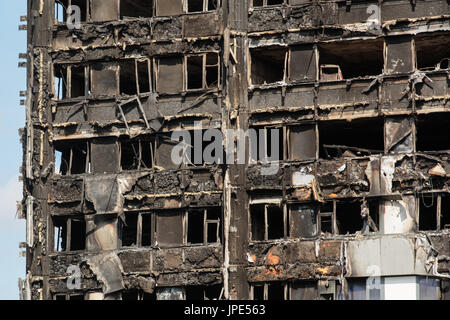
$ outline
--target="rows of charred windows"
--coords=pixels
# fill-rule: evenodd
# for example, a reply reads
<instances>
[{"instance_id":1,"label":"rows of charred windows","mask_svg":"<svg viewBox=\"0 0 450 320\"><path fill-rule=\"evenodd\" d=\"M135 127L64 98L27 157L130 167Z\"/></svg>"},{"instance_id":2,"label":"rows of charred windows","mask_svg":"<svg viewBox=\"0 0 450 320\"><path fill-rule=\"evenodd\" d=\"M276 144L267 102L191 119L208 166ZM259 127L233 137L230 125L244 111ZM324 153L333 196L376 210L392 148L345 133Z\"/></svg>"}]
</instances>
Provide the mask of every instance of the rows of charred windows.
<instances>
[{"instance_id":1,"label":"rows of charred windows","mask_svg":"<svg viewBox=\"0 0 450 320\"><path fill-rule=\"evenodd\" d=\"M417 116L415 121L407 116L391 117L385 121L379 118L359 119L351 121L328 121L295 125L278 125L252 127L249 134L240 138L250 141L249 147L250 163L286 161L313 161L319 159L352 158L379 154L423 152L427 153L440 152L450 149L446 131L450 123L448 112ZM220 129L215 129L216 136L205 138L207 130L188 130L177 140L172 139L172 134L161 134L132 138L100 138L87 140L55 141L55 174L72 175L90 173L114 173L126 171L153 169L158 167L170 170L193 167L203 167L208 165L223 164L226 158L226 149L222 144ZM175 162L172 156L175 146L180 149L181 163ZM184 141L186 135L189 142L182 149L179 144ZM200 136L197 143L196 135ZM385 136L389 138L384 141Z\"/></svg>"},{"instance_id":2,"label":"rows of charred windows","mask_svg":"<svg viewBox=\"0 0 450 320\"><path fill-rule=\"evenodd\" d=\"M337 81L388 74L408 73L417 70L425 71L440 70L448 70L450 54L450 37L443 35L421 35L414 38L408 36L390 37L384 40L359 40L300 45L289 47L262 47L250 49L250 82L254 87L267 84L324 81ZM127 59L114 62L98 62L92 65L54 64L54 96L58 99L85 97L92 95L137 95L151 92L166 93L176 93L220 88L220 80L221 66L218 52L210 52L179 56L169 56L154 58Z\"/></svg>"},{"instance_id":3,"label":"rows of charred windows","mask_svg":"<svg viewBox=\"0 0 450 320\"><path fill-rule=\"evenodd\" d=\"M207 208L191 208L184 210L171 210L144 212L129 212L124 215L124 219L119 218L116 223L110 219L110 225L117 229L117 248L140 247L160 247L197 246L217 244L223 243L222 207L209 207ZM87 230L86 218L80 217L55 216L52 220L53 226L53 244L54 252L86 251L87 237L94 231Z\"/></svg>"},{"instance_id":4,"label":"rows of charred windows","mask_svg":"<svg viewBox=\"0 0 450 320\"><path fill-rule=\"evenodd\" d=\"M90 64L77 65L55 64L53 68L54 76L54 97L60 100L64 99L106 95L113 96L121 95L132 96L156 92L164 94L178 93L186 91L200 91L220 88L220 73L219 54L214 52L180 56L172 56L153 58L126 59L114 62L101 62Z\"/></svg>"},{"instance_id":5,"label":"rows of charred windows","mask_svg":"<svg viewBox=\"0 0 450 320\"><path fill-rule=\"evenodd\" d=\"M185 13L193 13L215 11L220 8L220 0L119 0L55 0L54 13L55 23L60 24L67 22L71 15L79 12L71 10L75 5L79 11L81 23L92 22L118 20L122 20L130 18L148 18L156 16L168 16L177 15Z\"/></svg>"},{"instance_id":6,"label":"rows of charred windows","mask_svg":"<svg viewBox=\"0 0 450 320\"><path fill-rule=\"evenodd\" d=\"M293 203L285 204L272 200L250 201L248 214L249 234L249 241L264 241L299 238L315 238L319 236L353 235L357 233L365 234L373 232L377 233L382 230L380 219L380 201L376 199L365 200L357 199L342 199L318 204L304 203ZM122 248L131 247L150 247L157 246L164 247L218 244L223 243L223 213L221 207L210 207L206 208L192 208L184 210L169 210L146 212L127 212L124 219L118 219L117 226L118 247ZM450 229L450 198L447 194L434 193L422 194L417 197L417 213L413 213L417 218L417 231L435 231ZM86 249L87 230L85 218L76 216L66 217L55 216L52 221L54 229L54 252L82 251Z\"/></svg>"},{"instance_id":7,"label":"rows of charred windows","mask_svg":"<svg viewBox=\"0 0 450 320\"><path fill-rule=\"evenodd\" d=\"M407 73L416 70L428 71L433 70L445 70L449 69L450 47L450 41L448 35L442 34L428 35L388 37L384 39L325 42L316 44L307 44L289 47L285 46L258 47L250 49L251 65L250 84L257 86L282 82L336 81L352 79L360 77L371 77L383 74Z\"/></svg>"},{"instance_id":8,"label":"rows of charred windows","mask_svg":"<svg viewBox=\"0 0 450 320\"><path fill-rule=\"evenodd\" d=\"M353 235L359 233L363 234L383 232L386 228L382 224L396 223L392 221L380 221L381 202L377 199L343 199L316 204L306 203L293 203L281 204L281 200L277 201L273 199L271 201L263 200L250 201L248 221L250 230L249 241L265 241L298 238L332 237L338 235ZM416 211L411 213L417 219L417 231L431 231L448 230L450 226L450 197L446 194L429 193L416 196Z\"/></svg>"}]
</instances>

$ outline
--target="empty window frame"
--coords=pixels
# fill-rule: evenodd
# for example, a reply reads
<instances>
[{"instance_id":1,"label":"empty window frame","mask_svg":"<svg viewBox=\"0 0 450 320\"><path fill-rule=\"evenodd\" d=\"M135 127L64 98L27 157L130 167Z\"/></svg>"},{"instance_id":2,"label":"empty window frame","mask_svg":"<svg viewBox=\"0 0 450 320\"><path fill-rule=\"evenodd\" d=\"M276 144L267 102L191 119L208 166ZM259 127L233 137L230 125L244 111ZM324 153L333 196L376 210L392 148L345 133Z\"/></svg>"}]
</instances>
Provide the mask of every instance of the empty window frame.
<instances>
[{"instance_id":1,"label":"empty window frame","mask_svg":"<svg viewBox=\"0 0 450 320\"><path fill-rule=\"evenodd\" d=\"M343 41L328 43L323 43L319 44L319 54L320 76L320 80L325 81L331 81L378 75L383 73L384 60L383 53L384 42L380 40L370 41Z\"/></svg>"},{"instance_id":2,"label":"empty window frame","mask_svg":"<svg viewBox=\"0 0 450 320\"><path fill-rule=\"evenodd\" d=\"M250 300L270 300L277 301L288 300L289 287L288 283L274 281L276 282L258 283L254 283L250 284Z\"/></svg>"},{"instance_id":3,"label":"empty window frame","mask_svg":"<svg viewBox=\"0 0 450 320\"><path fill-rule=\"evenodd\" d=\"M191 55L185 56L185 76L186 90L201 90L218 88L220 82L219 76L220 72L219 57L217 53L206 53L198 55Z\"/></svg>"},{"instance_id":4,"label":"empty window frame","mask_svg":"<svg viewBox=\"0 0 450 320\"><path fill-rule=\"evenodd\" d=\"M79 8L79 22L83 23L88 21L88 18L90 14L89 9L90 11L89 0L55 0L54 11L55 23L67 23L68 14L71 22L75 23L77 22L75 14L77 14ZM72 10L68 10L71 8L72 6Z\"/></svg>"},{"instance_id":5,"label":"empty window frame","mask_svg":"<svg viewBox=\"0 0 450 320\"><path fill-rule=\"evenodd\" d=\"M188 210L186 214L187 216L186 230L187 244L204 244L202 245L217 243L221 243L221 221L222 213L220 207L214 207L216 208L198 209L194 209Z\"/></svg>"},{"instance_id":6,"label":"empty window frame","mask_svg":"<svg viewBox=\"0 0 450 320\"><path fill-rule=\"evenodd\" d=\"M286 152L286 141L285 137L287 136L286 127L273 127L265 126L267 127L260 126L262 127L254 127L250 129L251 133L249 136L250 142L250 162L254 163L259 161L268 162L284 161L287 157Z\"/></svg>"},{"instance_id":7,"label":"empty window frame","mask_svg":"<svg viewBox=\"0 0 450 320\"><path fill-rule=\"evenodd\" d=\"M417 69L424 70L444 70L449 68L450 54L450 38L448 34L444 34L440 35L435 35L429 36L423 35L419 35L414 38L415 47L416 51L416 63Z\"/></svg>"},{"instance_id":8,"label":"empty window frame","mask_svg":"<svg viewBox=\"0 0 450 320\"><path fill-rule=\"evenodd\" d=\"M53 244L54 252L61 252L80 251L85 250L86 246L86 224L83 218L52 217L53 229Z\"/></svg>"},{"instance_id":9,"label":"empty window frame","mask_svg":"<svg viewBox=\"0 0 450 320\"><path fill-rule=\"evenodd\" d=\"M285 4L288 1L286 0L249 0L253 7L263 7L268 6Z\"/></svg>"},{"instance_id":10,"label":"empty window frame","mask_svg":"<svg viewBox=\"0 0 450 320\"><path fill-rule=\"evenodd\" d=\"M363 229L363 220L361 214L361 202L356 200L354 201L340 201L336 203L336 209L335 207L336 215L336 234L346 235L349 234L355 234Z\"/></svg>"},{"instance_id":11,"label":"empty window frame","mask_svg":"<svg viewBox=\"0 0 450 320\"><path fill-rule=\"evenodd\" d=\"M83 140L79 141L75 140L75 141L60 143L55 146L55 154L54 152L55 162L55 174L66 175L72 175L79 174L90 173L91 168L90 163L90 153L89 142Z\"/></svg>"},{"instance_id":12,"label":"empty window frame","mask_svg":"<svg viewBox=\"0 0 450 320\"><path fill-rule=\"evenodd\" d=\"M450 206L450 197L446 194L427 193L423 193L418 196L419 206L418 204L419 212L419 231L436 231L450 228L449 210Z\"/></svg>"},{"instance_id":13,"label":"empty window frame","mask_svg":"<svg viewBox=\"0 0 450 320\"><path fill-rule=\"evenodd\" d=\"M222 298L223 294L223 289L222 285L212 285L208 286L189 286L185 287L185 294L186 300L190 301L213 300L219 300Z\"/></svg>"},{"instance_id":14,"label":"empty window frame","mask_svg":"<svg viewBox=\"0 0 450 320\"><path fill-rule=\"evenodd\" d=\"M184 211L180 210L168 210L157 212L155 224L156 239L159 245L167 246L188 245L193 245L197 244L201 245L221 243L222 233L222 207L208 207L210 208L192 209Z\"/></svg>"},{"instance_id":15,"label":"empty window frame","mask_svg":"<svg viewBox=\"0 0 450 320\"><path fill-rule=\"evenodd\" d=\"M66 65L54 65L54 96L59 100L67 98L75 98L88 96L89 92L89 70L88 66Z\"/></svg>"},{"instance_id":16,"label":"empty window frame","mask_svg":"<svg viewBox=\"0 0 450 320\"><path fill-rule=\"evenodd\" d=\"M55 3L54 7L55 19L55 23L60 24L64 24L67 20L67 12L68 0L56 0Z\"/></svg>"},{"instance_id":17,"label":"empty window frame","mask_svg":"<svg viewBox=\"0 0 450 320\"><path fill-rule=\"evenodd\" d=\"M145 169L149 169L153 168L155 163L154 161L155 139L153 138L140 138L136 139L124 139L120 140L120 151L121 167L122 171L140 170Z\"/></svg>"},{"instance_id":18,"label":"empty window frame","mask_svg":"<svg viewBox=\"0 0 450 320\"><path fill-rule=\"evenodd\" d=\"M318 223L319 229L322 234L328 234L332 235L336 234L336 201L331 201L333 202L327 202L320 205L320 207L318 217Z\"/></svg>"},{"instance_id":19,"label":"empty window frame","mask_svg":"<svg viewBox=\"0 0 450 320\"><path fill-rule=\"evenodd\" d=\"M284 47L275 47L254 48L250 49L251 63L251 68L250 72L251 76L250 81L252 85L260 85L271 84L279 82L286 82L287 72L286 73L287 65L288 49Z\"/></svg>"},{"instance_id":20,"label":"empty window frame","mask_svg":"<svg viewBox=\"0 0 450 320\"><path fill-rule=\"evenodd\" d=\"M250 241L262 241L282 239L288 237L288 219L285 205L281 206L274 204L251 204L249 212L250 226Z\"/></svg>"},{"instance_id":21,"label":"empty window frame","mask_svg":"<svg viewBox=\"0 0 450 320\"><path fill-rule=\"evenodd\" d=\"M417 116L416 123L416 151L421 152L444 151L450 150L450 139L448 139L448 129L450 126L450 113L434 113L430 114Z\"/></svg>"},{"instance_id":22,"label":"empty window frame","mask_svg":"<svg viewBox=\"0 0 450 320\"><path fill-rule=\"evenodd\" d=\"M133 18L149 18L153 16L154 4L153 0L120 0L120 19Z\"/></svg>"},{"instance_id":23,"label":"empty window frame","mask_svg":"<svg viewBox=\"0 0 450 320\"><path fill-rule=\"evenodd\" d=\"M153 216L151 213L125 213L125 222L120 219L119 227L119 231L120 247L143 247L152 246L154 243L154 233L152 227L154 225Z\"/></svg>"},{"instance_id":24,"label":"empty window frame","mask_svg":"<svg viewBox=\"0 0 450 320\"><path fill-rule=\"evenodd\" d=\"M319 206L318 223L320 232L325 235L346 234L348 233L353 234L361 230L367 232L378 232L379 228L379 217L378 200L364 200L360 202L349 203L333 201L323 203Z\"/></svg>"},{"instance_id":25,"label":"empty window frame","mask_svg":"<svg viewBox=\"0 0 450 320\"><path fill-rule=\"evenodd\" d=\"M331 121L319 122L319 126L320 158L324 159L340 157L355 157L366 156L372 154L383 154L384 150L384 124L382 119L358 119L350 122L344 121Z\"/></svg>"},{"instance_id":26,"label":"empty window frame","mask_svg":"<svg viewBox=\"0 0 450 320\"><path fill-rule=\"evenodd\" d=\"M152 90L152 80L151 63L149 59L130 59L126 60L119 61L119 72L120 74L119 81L120 95L138 95L151 92Z\"/></svg>"},{"instance_id":27,"label":"empty window frame","mask_svg":"<svg viewBox=\"0 0 450 320\"><path fill-rule=\"evenodd\" d=\"M190 13L197 12L213 11L218 9L220 0L186 0L186 12Z\"/></svg>"}]
</instances>

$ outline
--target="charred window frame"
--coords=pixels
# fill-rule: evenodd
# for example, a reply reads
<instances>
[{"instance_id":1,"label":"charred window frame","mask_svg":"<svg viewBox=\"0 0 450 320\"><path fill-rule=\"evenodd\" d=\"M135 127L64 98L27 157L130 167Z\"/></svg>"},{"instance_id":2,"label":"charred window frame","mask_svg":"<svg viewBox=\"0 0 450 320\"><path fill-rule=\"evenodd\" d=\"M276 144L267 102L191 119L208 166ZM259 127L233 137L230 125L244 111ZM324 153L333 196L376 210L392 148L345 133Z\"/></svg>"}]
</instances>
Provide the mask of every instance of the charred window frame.
<instances>
[{"instance_id":1,"label":"charred window frame","mask_svg":"<svg viewBox=\"0 0 450 320\"><path fill-rule=\"evenodd\" d=\"M155 0L155 14L158 16L165 16L180 15L184 13L195 13L212 11L216 11L220 8L221 4L221 0Z\"/></svg>"},{"instance_id":2,"label":"charred window frame","mask_svg":"<svg viewBox=\"0 0 450 320\"><path fill-rule=\"evenodd\" d=\"M276 6L286 4L287 4L287 0L249 0L249 5L252 7L259 7Z\"/></svg>"},{"instance_id":3,"label":"charred window frame","mask_svg":"<svg viewBox=\"0 0 450 320\"><path fill-rule=\"evenodd\" d=\"M215 208L192 209L186 211L185 236L185 244L190 245L196 245L194 244L204 245L217 243L221 243L222 229L221 223L222 219L222 214L221 207L213 207Z\"/></svg>"},{"instance_id":4,"label":"charred window frame","mask_svg":"<svg viewBox=\"0 0 450 320\"><path fill-rule=\"evenodd\" d=\"M317 45L307 44L303 44L301 45L296 45L289 48L287 65L288 71L288 78L290 83L297 83L314 82L319 79L318 65L319 61L318 56L319 58L318 52Z\"/></svg>"},{"instance_id":5,"label":"charred window frame","mask_svg":"<svg viewBox=\"0 0 450 320\"><path fill-rule=\"evenodd\" d=\"M60 293L56 293L52 295L54 301L55 300L61 300L59 301L68 300L85 300L85 295L80 293L81 294L76 294Z\"/></svg>"},{"instance_id":6,"label":"charred window frame","mask_svg":"<svg viewBox=\"0 0 450 320\"><path fill-rule=\"evenodd\" d=\"M415 148L416 152L431 153L429 154L445 152L450 150L450 139L448 139L448 129L450 126L450 118L448 113L434 112L436 113L422 114L416 115L415 126L416 131L415 134Z\"/></svg>"},{"instance_id":7,"label":"charred window frame","mask_svg":"<svg viewBox=\"0 0 450 320\"><path fill-rule=\"evenodd\" d=\"M156 0L120 0L120 6L119 10L120 14L120 19L123 20L129 18L149 18L155 15L156 4Z\"/></svg>"},{"instance_id":8,"label":"charred window frame","mask_svg":"<svg viewBox=\"0 0 450 320\"><path fill-rule=\"evenodd\" d=\"M318 159L318 128L316 124L312 123L302 123L302 124L291 126L287 126L285 135L286 153L285 160L296 161L309 161Z\"/></svg>"},{"instance_id":9,"label":"charred window frame","mask_svg":"<svg viewBox=\"0 0 450 320\"><path fill-rule=\"evenodd\" d=\"M416 206L418 212L416 213L418 217L418 225L419 231L437 231L450 229L450 196L446 194L430 193L422 193L418 195L417 201L420 202Z\"/></svg>"},{"instance_id":10,"label":"charred window frame","mask_svg":"<svg viewBox=\"0 0 450 320\"><path fill-rule=\"evenodd\" d=\"M319 231L326 236L331 236L339 234L343 235L348 233L353 234L360 231L366 234L370 232L375 232L376 234L379 230L379 201L375 199L368 200L364 199L362 201L352 202L339 202L335 200L323 203L319 205L318 222Z\"/></svg>"},{"instance_id":11,"label":"charred window frame","mask_svg":"<svg viewBox=\"0 0 450 320\"><path fill-rule=\"evenodd\" d=\"M318 219L318 226L319 230L322 234L326 234L335 235L337 230L336 221L336 201L331 201L333 202L328 202L321 204L319 208Z\"/></svg>"},{"instance_id":12,"label":"charred window frame","mask_svg":"<svg viewBox=\"0 0 450 320\"><path fill-rule=\"evenodd\" d=\"M68 9L72 6L78 6L80 9L80 22L85 23L90 20L90 0L54 0L54 18L55 24L66 24L67 20Z\"/></svg>"},{"instance_id":13,"label":"charred window frame","mask_svg":"<svg viewBox=\"0 0 450 320\"><path fill-rule=\"evenodd\" d=\"M221 87L220 86L220 61L218 53L205 53L201 54L187 55L184 57L185 91L209 90Z\"/></svg>"},{"instance_id":14,"label":"charred window frame","mask_svg":"<svg viewBox=\"0 0 450 320\"><path fill-rule=\"evenodd\" d=\"M155 166L155 161L156 139L153 137L147 137L149 138L126 139L120 139L120 162L122 171L127 171L149 169L153 169Z\"/></svg>"},{"instance_id":15,"label":"charred window frame","mask_svg":"<svg viewBox=\"0 0 450 320\"><path fill-rule=\"evenodd\" d=\"M124 247L149 247L155 245L155 236L154 232L155 220L154 222L155 216L150 212L130 212L125 214L125 221L119 220L119 246L123 248Z\"/></svg>"},{"instance_id":16,"label":"charred window frame","mask_svg":"<svg viewBox=\"0 0 450 320\"><path fill-rule=\"evenodd\" d=\"M336 284L336 281L297 280L292 282L282 282L278 281L255 283L250 283L250 290L249 294L250 300L336 300L341 289L340 285Z\"/></svg>"},{"instance_id":17,"label":"charred window frame","mask_svg":"<svg viewBox=\"0 0 450 320\"><path fill-rule=\"evenodd\" d=\"M118 61L119 67L119 94L132 96L144 94L148 93L153 92L153 83L152 60L148 58L140 58L136 59L126 59Z\"/></svg>"},{"instance_id":18,"label":"charred window frame","mask_svg":"<svg viewBox=\"0 0 450 320\"><path fill-rule=\"evenodd\" d=\"M249 290L250 288L249 296L250 300L289 300L289 284L286 282L273 281L275 282L250 283Z\"/></svg>"},{"instance_id":19,"label":"charred window frame","mask_svg":"<svg viewBox=\"0 0 450 320\"><path fill-rule=\"evenodd\" d=\"M287 81L288 73L288 48L283 46L271 46L267 47L258 47L249 49L250 64L248 62L248 73L249 77L248 81L251 86L261 86L278 83L283 83Z\"/></svg>"},{"instance_id":20,"label":"charred window frame","mask_svg":"<svg viewBox=\"0 0 450 320\"><path fill-rule=\"evenodd\" d=\"M318 44L318 53L320 77L320 81L337 81L362 77L373 77L383 73L384 63L384 42L381 40L355 40L351 41L343 41L324 43Z\"/></svg>"},{"instance_id":21,"label":"charred window frame","mask_svg":"<svg viewBox=\"0 0 450 320\"><path fill-rule=\"evenodd\" d=\"M286 206L276 203L251 203L249 206L248 224L249 222L249 241L255 242L256 241L264 241L284 239L289 238L289 220Z\"/></svg>"},{"instance_id":22,"label":"charred window frame","mask_svg":"<svg viewBox=\"0 0 450 320\"><path fill-rule=\"evenodd\" d=\"M53 64L53 95L57 100L61 100L71 98L83 98L88 96L90 92L90 79L89 66L81 65L73 65Z\"/></svg>"},{"instance_id":23,"label":"charred window frame","mask_svg":"<svg viewBox=\"0 0 450 320\"><path fill-rule=\"evenodd\" d=\"M184 9L186 13L194 13L212 11L216 11L220 6L220 0L183 0L185 1L184 5Z\"/></svg>"},{"instance_id":24,"label":"charred window frame","mask_svg":"<svg viewBox=\"0 0 450 320\"><path fill-rule=\"evenodd\" d=\"M55 216L51 218L52 224L52 234L53 252L65 252L84 251L86 248L86 224L84 218L72 217L63 217Z\"/></svg>"},{"instance_id":25,"label":"charred window frame","mask_svg":"<svg viewBox=\"0 0 450 320\"><path fill-rule=\"evenodd\" d=\"M335 216L335 234L344 235L352 235L363 230L365 225L364 224L364 220L362 214L362 200L349 200L347 201L337 201L336 206L334 214Z\"/></svg>"},{"instance_id":26,"label":"charred window frame","mask_svg":"<svg viewBox=\"0 0 450 320\"><path fill-rule=\"evenodd\" d=\"M450 45L449 34L431 35L418 35L413 38L415 53L415 66L416 70L428 71L439 70L448 70L450 67Z\"/></svg>"},{"instance_id":27,"label":"charred window frame","mask_svg":"<svg viewBox=\"0 0 450 320\"><path fill-rule=\"evenodd\" d=\"M249 160L251 165L262 161L267 159L267 162L274 162L287 160L287 142L288 144L286 137L288 136L286 127L274 125L275 126L259 126L251 127L250 130L254 130L254 134L249 135L250 146L251 150ZM274 131L278 131L278 154L276 154L276 147L272 144L275 142L276 136ZM265 155L262 158L261 155Z\"/></svg>"},{"instance_id":28,"label":"charred window frame","mask_svg":"<svg viewBox=\"0 0 450 320\"><path fill-rule=\"evenodd\" d=\"M54 3L54 14L55 24L65 24L67 20L67 12L68 0L55 0Z\"/></svg>"},{"instance_id":29,"label":"charred window frame","mask_svg":"<svg viewBox=\"0 0 450 320\"><path fill-rule=\"evenodd\" d=\"M376 118L369 118L365 119L358 119L348 122L340 120L322 121L318 123L319 141L319 156L321 159L342 158L349 158L361 157L376 154L384 154L384 120Z\"/></svg>"},{"instance_id":30,"label":"charred window frame","mask_svg":"<svg viewBox=\"0 0 450 320\"><path fill-rule=\"evenodd\" d=\"M205 208L193 208L186 210L181 210L175 209L155 211L154 226L154 241L157 241L159 246L164 247L191 246L198 246L218 244L222 243L223 231L222 220L223 212L223 207L207 207ZM166 233L170 230L170 236ZM162 223L164 228L160 227ZM166 222L170 221L171 225ZM174 225L175 222L179 225ZM167 240L167 243L162 242Z\"/></svg>"},{"instance_id":31,"label":"charred window frame","mask_svg":"<svg viewBox=\"0 0 450 320\"><path fill-rule=\"evenodd\" d=\"M90 142L86 140L82 140L78 141L74 141L57 143L54 148L54 159L55 167L54 173L65 176L68 175L73 175L90 173L91 171L90 146Z\"/></svg>"}]
</instances>

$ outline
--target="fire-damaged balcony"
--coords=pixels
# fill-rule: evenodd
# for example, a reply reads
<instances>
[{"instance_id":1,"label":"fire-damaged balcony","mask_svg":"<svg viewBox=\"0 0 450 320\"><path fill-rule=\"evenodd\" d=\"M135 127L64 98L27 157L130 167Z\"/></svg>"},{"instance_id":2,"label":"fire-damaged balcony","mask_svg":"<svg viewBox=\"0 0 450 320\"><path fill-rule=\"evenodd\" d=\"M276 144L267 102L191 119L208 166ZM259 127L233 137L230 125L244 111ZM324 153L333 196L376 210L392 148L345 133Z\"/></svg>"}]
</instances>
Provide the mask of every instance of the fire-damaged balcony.
<instances>
[{"instance_id":1,"label":"fire-damaged balcony","mask_svg":"<svg viewBox=\"0 0 450 320\"><path fill-rule=\"evenodd\" d=\"M52 181L52 192L48 201L52 218L48 225L52 227L48 240L53 249L50 255L50 277L51 291L57 299L68 291L63 274L69 265L79 265L83 271L82 284L78 294L102 293L102 285L106 286L105 295L121 289L123 298L129 294L128 289L137 290L146 298L156 298L157 290L177 286L191 294L194 289L204 287L214 291L214 298L218 299L222 291L215 289L222 282L223 240L222 179L219 170L185 170L179 171L123 173L119 175L54 177Z\"/></svg>"},{"instance_id":2,"label":"fire-damaged balcony","mask_svg":"<svg viewBox=\"0 0 450 320\"><path fill-rule=\"evenodd\" d=\"M88 46L103 47L112 47L126 43L131 45L144 44L161 41L191 39L219 36L223 33L223 17L220 0L156 0L152 1L98 0L55 0L54 14L52 31L53 45L54 49L59 50L75 49ZM73 11L67 15L67 9L71 6L79 6L81 15L80 27L75 29L67 25L67 21L74 23Z\"/></svg>"},{"instance_id":3,"label":"fire-damaged balcony","mask_svg":"<svg viewBox=\"0 0 450 320\"><path fill-rule=\"evenodd\" d=\"M280 0L249 0L248 32L252 35L260 33L289 32L301 29L307 29L312 30L321 28L328 29L332 32L337 30L341 33L352 32L379 34L385 29L389 30L399 28L403 25L420 22L432 22L440 23L443 16L447 17L450 10L448 2L444 0L422 1L412 3L405 0L391 0L380 3L376 1L340 1Z\"/></svg>"},{"instance_id":4,"label":"fire-damaged balcony","mask_svg":"<svg viewBox=\"0 0 450 320\"><path fill-rule=\"evenodd\" d=\"M54 64L53 69L54 77L52 82L54 90L53 109L53 128L56 136L77 136L81 131L93 135L98 131L122 130L133 136L143 132L156 132L174 126L183 119L208 121L212 127L220 123L221 115L221 68L219 52L210 51L185 54L176 54L169 56L131 58L118 60L114 62L92 62L88 64Z\"/></svg>"},{"instance_id":5,"label":"fire-damaged balcony","mask_svg":"<svg viewBox=\"0 0 450 320\"><path fill-rule=\"evenodd\" d=\"M433 252L433 246L438 244L440 253L449 252L439 245L448 241L448 236L432 236L428 241L424 235L392 235L384 236L374 235L363 239L356 238L344 240L304 241L293 240L273 243L255 243L250 245L248 256L249 266L246 268L250 285L250 298L256 300L364 300L368 299L377 300L386 298L387 292L385 287L392 275L415 275L420 279L420 286L425 288L429 285L436 291L430 296L421 295L420 299L439 299L448 293L448 281L437 282L432 284L422 283L422 279L448 271L446 259L440 260ZM378 287L368 284L374 272L385 281L384 285ZM439 261L434 269L423 263L427 257L433 257ZM373 266L383 266L375 271ZM380 292L372 291L374 288Z\"/></svg>"},{"instance_id":6,"label":"fire-damaged balcony","mask_svg":"<svg viewBox=\"0 0 450 320\"><path fill-rule=\"evenodd\" d=\"M448 61L450 54L448 50L448 33L437 33L432 36L418 35L414 37L406 36L388 37L362 41L358 40L334 41L316 44L298 43L294 40L276 41L267 40L275 44L268 46L264 45L266 38L256 38L252 41L250 51L251 68L249 68L249 103L252 114L250 121L262 121L269 113L274 121L292 121L308 119L348 119L356 117L403 114L418 112L422 113L443 111L448 109L448 98L450 90L447 79L449 70ZM439 44L439 49L430 54L426 47Z\"/></svg>"}]
</instances>

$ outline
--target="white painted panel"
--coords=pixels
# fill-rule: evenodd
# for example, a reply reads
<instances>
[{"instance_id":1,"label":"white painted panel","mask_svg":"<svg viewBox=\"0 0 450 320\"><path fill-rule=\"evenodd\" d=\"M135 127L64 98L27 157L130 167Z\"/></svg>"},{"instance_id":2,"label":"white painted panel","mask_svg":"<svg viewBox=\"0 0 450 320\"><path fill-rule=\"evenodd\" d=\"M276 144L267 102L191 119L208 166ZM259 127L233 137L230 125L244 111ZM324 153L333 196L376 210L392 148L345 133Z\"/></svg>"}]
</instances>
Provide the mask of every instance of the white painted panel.
<instances>
[{"instance_id":1,"label":"white painted panel","mask_svg":"<svg viewBox=\"0 0 450 320\"><path fill-rule=\"evenodd\" d=\"M415 276L408 276L404 277L388 277L384 278L384 294L385 300L417 300L418 293L417 290L417 280Z\"/></svg>"}]
</instances>

